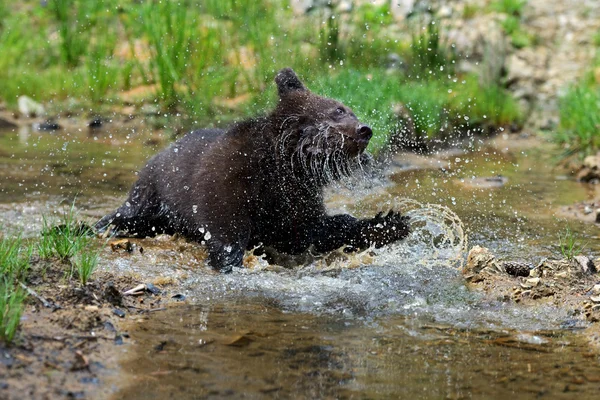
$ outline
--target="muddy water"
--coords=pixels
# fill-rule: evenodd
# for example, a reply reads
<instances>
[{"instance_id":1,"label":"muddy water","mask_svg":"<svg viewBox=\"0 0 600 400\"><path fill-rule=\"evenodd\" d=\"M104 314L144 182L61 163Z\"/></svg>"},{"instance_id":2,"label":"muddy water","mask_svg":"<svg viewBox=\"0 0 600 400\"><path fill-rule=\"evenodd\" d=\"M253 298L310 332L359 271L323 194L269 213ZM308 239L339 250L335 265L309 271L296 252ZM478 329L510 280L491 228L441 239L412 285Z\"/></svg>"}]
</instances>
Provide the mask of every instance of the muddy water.
<instances>
[{"instance_id":1,"label":"muddy water","mask_svg":"<svg viewBox=\"0 0 600 400\"><path fill-rule=\"evenodd\" d=\"M134 357L123 364L124 370L133 372L129 387L119 392L117 398L163 399L168 398L349 398L458 399L467 398L506 399L553 398L595 398L600 388L600 366L585 344L562 332L543 331L534 333L508 331L462 330L409 317L394 316L368 321L300 313L283 313L262 298L250 302L200 305L179 308L154 317L129 331L137 338Z\"/></svg>"},{"instance_id":2,"label":"muddy water","mask_svg":"<svg viewBox=\"0 0 600 400\"><path fill-rule=\"evenodd\" d=\"M115 398L202 398L206 397L355 398L518 398L587 396L600 390L599 360L589 354L582 337L563 328L584 327L586 322L549 305L526 309L468 291L455 267L464 255L463 229L468 233L469 243L487 246L502 257L532 261L557 253L557 233L567 225L588 242L587 253L593 255L599 244L595 227L562 220L555 215L558 206L586 199L591 190L561 176L561 171L550 168L553 161L545 144L512 137L467 153L446 153L425 161L436 168L412 168L424 161L401 156L386 173L388 178L375 178L353 183L351 188L333 188L328 195L330 209L368 216L382 209L406 206L405 197L419 200L407 209L415 222L415 233L404 243L348 259L320 260L288 270L253 258L247 267L225 276L211 272L196 246L164 238L135 241L146 250L128 255L104 251L100 268L137 276L141 282L168 278L177 283L167 290L185 295L187 303L130 324L132 344L125 349L122 379L114 383ZM93 220L119 204L135 177L135 171L165 140L158 136L149 142L149 134L125 130L112 132L0 133L0 220L3 228L34 236L39 230L43 214L49 215L75 199L81 216ZM440 204L446 208L432 207L426 203Z\"/></svg>"}]
</instances>

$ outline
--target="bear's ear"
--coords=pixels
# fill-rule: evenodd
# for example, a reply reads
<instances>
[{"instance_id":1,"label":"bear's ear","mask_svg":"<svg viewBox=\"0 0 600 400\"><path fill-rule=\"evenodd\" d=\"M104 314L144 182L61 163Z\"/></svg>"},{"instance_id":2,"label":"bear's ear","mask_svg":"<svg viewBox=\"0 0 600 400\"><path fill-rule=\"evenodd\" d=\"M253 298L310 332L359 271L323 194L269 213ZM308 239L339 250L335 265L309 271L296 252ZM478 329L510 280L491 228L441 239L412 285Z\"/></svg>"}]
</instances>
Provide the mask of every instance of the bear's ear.
<instances>
[{"instance_id":1,"label":"bear's ear","mask_svg":"<svg viewBox=\"0 0 600 400\"><path fill-rule=\"evenodd\" d=\"M276 76L275 79L278 89L278 93L280 97L283 97L294 91L305 91L306 89L303 84L291 68L285 68L280 70Z\"/></svg>"}]
</instances>

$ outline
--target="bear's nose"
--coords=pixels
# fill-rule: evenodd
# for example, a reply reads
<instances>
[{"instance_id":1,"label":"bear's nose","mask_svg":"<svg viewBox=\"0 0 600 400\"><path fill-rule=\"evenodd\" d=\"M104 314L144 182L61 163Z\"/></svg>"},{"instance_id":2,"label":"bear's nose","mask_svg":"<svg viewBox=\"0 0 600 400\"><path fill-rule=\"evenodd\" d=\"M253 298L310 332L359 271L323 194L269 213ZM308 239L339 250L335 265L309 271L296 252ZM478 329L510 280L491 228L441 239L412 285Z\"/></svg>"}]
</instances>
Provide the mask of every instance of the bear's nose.
<instances>
[{"instance_id":1,"label":"bear's nose","mask_svg":"<svg viewBox=\"0 0 600 400\"><path fill-rule=\"evenodd\" d=\"M370 127L366 125L360 125L359 127L358 125L356 132L359 139L368 141L372 137L373 133Z\"/></svg>"}]
</instances>

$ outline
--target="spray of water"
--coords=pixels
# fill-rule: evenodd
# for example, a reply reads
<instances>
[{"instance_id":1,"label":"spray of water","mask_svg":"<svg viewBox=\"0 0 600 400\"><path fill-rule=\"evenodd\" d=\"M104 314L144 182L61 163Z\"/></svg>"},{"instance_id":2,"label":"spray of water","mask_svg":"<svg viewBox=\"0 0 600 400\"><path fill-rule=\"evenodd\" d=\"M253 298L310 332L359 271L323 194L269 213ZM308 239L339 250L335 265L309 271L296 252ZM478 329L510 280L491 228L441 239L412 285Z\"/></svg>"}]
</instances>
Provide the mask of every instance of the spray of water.
<instances>
[{"instance_id":1,"label":"spray of water","mask_svg":"<svg viewBox=\"0 0 600 400\"><path fill-rule=\"evenodd\" d=\"M374 208L378 210L401 210L403 214L410 216L412 232L405 240L379 249L371 248L355 253L345 253L343 248L326 255L315 255L307 254L292 260L280 258L270 264L262 257L249 252L245 259L245 266L257 272L265 270L278 270L283 265L289 266L294 263L304 273L329 273L336 270L355 268L368 265L379 265L387 267L405 269L444 267L461 267L465 257L468 239L463 223L455 213L445 206L434 204L423 204L415 200L404 198L396 198L377 204Z\"/></svg>"},{"instance_id":2,"label":"spray of water","mask_svg":"<svg viewBox=\"0 0 600 400\"><path fill-rule=\"evenodd\" d=\"M424 204L412 199L402 198L389 201L392 210L401 210L410 217L412 232L404 241L389 246L378 255L376 262L386 264L393 264L395 259L402 258L405 265L408 259L413 261L416 265L429 268L440 266L462 267L468 245L468 238L463 224L459 217L449 208L438 204Z\"/></svg>"}]
</instances>

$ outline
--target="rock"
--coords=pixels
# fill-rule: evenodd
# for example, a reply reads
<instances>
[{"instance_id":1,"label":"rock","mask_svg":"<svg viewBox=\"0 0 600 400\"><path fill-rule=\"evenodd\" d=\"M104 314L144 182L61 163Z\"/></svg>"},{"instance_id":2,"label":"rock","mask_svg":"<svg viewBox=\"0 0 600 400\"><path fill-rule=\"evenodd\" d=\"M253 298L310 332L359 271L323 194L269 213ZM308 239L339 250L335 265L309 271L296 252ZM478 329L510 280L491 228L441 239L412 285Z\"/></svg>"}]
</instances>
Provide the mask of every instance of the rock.
<instances>
[{"instance_id":1,"label":"rock","mask_svg":"<svg viewBox=\"0 0 600 400\"><path fill-rule=\"evenodd\" d=\"M463 268L462 274L468 279L470 279L483 272L495 273L504 272L503 268L497 262L494 255L486 247L474 246L469 252L466 264Z\"/></svg>"},{"instance_id":2,"label":"rock","mask_svg":"<svg viewBox=\"0 0 600 400\"><path fill-rule=\"evenodd\" d=\"M318 9L331 8L340 8L340 11L345 11L348 7L352 10L352 3L347 1L333 0L291 0L290 5L293 11L297 15L302 15L313 11Z\"/></svg>"},{"instance_id":3,"label":"rock","mask_svg":"<svg viewBox=\"0 0 600 400\"><path fill-rule=\"evenodd\" d=\"M104 122L101 117L95 117L88 123L88 127L91 129L97 129L102 127Z\"/></svg>"},{"instance_id":4,"label":"rock","mask_svg":"<svg viewBox=\"0 0 600 400\"><path fill-rule=\"evenodd\" d=\"M112 313L121 318L124 318L126 315L126 313L120 309L114 308L113 310L112 308Z\"/></svg>"},{"instance_id":5,"label":"rock","mask_svg":"<svg viewBox=\"0 0 600 400\"><path fill-rule=\"evenodd\" d=\"M583 162L583 165L588 168L597 170L600 169L600 153L595 154L597 155L586 156Z\"/></svg>"},{"instance_id":6,"label":"rock","mask_svg":"<svg viewBox=\"0 0 600 400\"><path fill-rule=\"evenodd\" d=\"M19 112L23 115L27 117L32 117L41 116L45 114L45 109L42 104L38 103L29 97L27 96L20 96L18 99L18 106Z\"/></svg>"},{"instance_id":7,"label":"rock","mask_svg":"<svg viewBox=\"0 0 600 400\"><path fill-rule=\"evenodd\" d=\"M237 335L231 338L224 343L226 346L239 347L245 347L252 343L254 340L246 334L241 334L243 335Z\"/></svg>"},{"instance_id":8,"label":"rock","mask_svg":"<svg viewBox=\"0 0 600 400\"><path fill-rule=\"evenodd\" d=\"M62 127L57 123L53 121L49 120L46 121L38 124L34 124L33 127L35 130L42 131L53 131L62 129Z\"/></svg>"},{"instance_id":9,"label":"rock","mask_svg":"<svg viewBox=\"0 0 600 400\"><path fill-rule=\"evenodd\" d=\"M530 277L539 277L543 278L547 277L564 278L579 280L596 272L597 272L594 262L586 256L576 256L571 259L552 260L548 259L542 260L539 265L534 268L530 273Z\"/></svg>"},{"instance_id":10,"label":"rock","mask_svg":"<svg viewBox=\"0 0 600 400\"><path fill-rule=\"evenodd\" d=\"M118 250L123 250L129 253L133 253L134 246L129 239L119 239L108 243L110 246L113 252L120 251Z\"/></svg>"},{"instance_id":11,"label":"rock","mask_svg":"<svg viewBox=\"0 0 600 400\"><path fill-rule=\"evenodd\" d=\"M583 182L589 182L600 181L600 153L595 154L597 155L592 155L585 157L582 167L577 171L576 176L576 180Z\"/></svg>"},{"instance_id":12,"label":"rock","mask_svg":"<svg viewBox=\"0 0 600 400\"><path fill-rule=\"evenodd\" d=\"M580 265L582 270L584 274L589 274L596 273L597 271L596 266L595 266L593 261L587 257L585 256L580 255L574 257L574 260Z\"/></svg>"}]
</instances>

